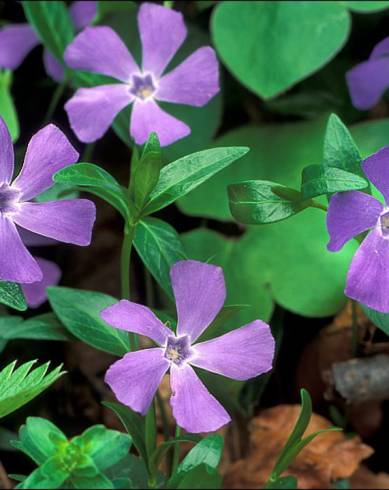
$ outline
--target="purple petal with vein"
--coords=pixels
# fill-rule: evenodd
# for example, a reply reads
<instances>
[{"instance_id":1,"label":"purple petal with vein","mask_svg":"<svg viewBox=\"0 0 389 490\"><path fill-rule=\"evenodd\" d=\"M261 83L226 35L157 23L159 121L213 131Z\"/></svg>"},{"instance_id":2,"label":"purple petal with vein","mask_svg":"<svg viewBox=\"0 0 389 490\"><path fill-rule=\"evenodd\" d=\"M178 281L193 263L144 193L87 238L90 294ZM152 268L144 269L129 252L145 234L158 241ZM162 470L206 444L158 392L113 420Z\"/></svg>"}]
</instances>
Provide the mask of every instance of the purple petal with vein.
<instances>
[{"instance_id":1,"label":"purple petal with vein","mask_svg":"<svg viewBox=\"0 0 389 490\"><path fill-rule=\"evenodd\" d=\"M246 380L258 376L271 370L275 347L275 342L268 325L258 319L249 324L228 333L222 336L202 343L196 344L193 348L196 353L196 357L190 360L190 364L227 377L238 380Z\"/></svg>"},{"instance_id":2,"label":"purple petal with vein","mask_svg":"<svg viewBox=\"0 0 389 490\"><path fill-rule=\"evenodd\" d=\"M97 1L88 0L86 1L74 1L70 7L69 12L74 24L77 31L79 31L90 24L91 24L97 12Z\"/></svg>"},{"instance_id":3,"label":"purple petal with vein","mask_svg":"<svg viewBox=\"0 0 389 490\"><path fill-rule=\"evenodd\" d=\"M32 283L42 280L42 273L36 261L31 255L21 240L14 224L9 218L0 213L0 280L22 283Z\"/></svg>"},{"instance_id":4,"label":"purple petal with vein","mask_svg":"<svg viewBox=\"0 0 389 490\"><path fill-rule=\"evenodd\" d=\"M24 59L31 50L40 43L32 28L27 24L19 24L15 25L9 25L0 29L0 67L3 68L14 70L22 63Z\"/></svg>"},{"instance_id":5,"label":"purple petal with vein","mask_svg":"<svg viewBox=\"0 0 389 490\"><path fill-rule=\"evenodd\" d=\"M164 375L167 371L169 367L169 363L165 357L162 349L158 348L152 348L128 353L122 359L114 363L106 373L105 380L112 390L119 401L128 406L135 411L145 415L149 408L158 387Z\"/></svg>"},{"instance_id":6,"label":"purple petal with vein","mask_svg":"<svg viewBox=\"0 0 389 490\"><path fill-rule=\"evenodd\" d=\"M353 105L360 110L367 110L375 105L389 86L389 57L375 58L361 63L346 73L346 77Z\"/></svg>"},{"instance_id":7,"label":"purple petal with vein","mask_svg":"<svg viewBox=\"0 0 389 490\"><path fill-rule=\"evenodd\" d=\"M51 78L57 82L61 82L63 80L65 71L63 65L46 49L44 49L43 56L43 60L45 69L47 73Z\"/></svg>"},{"instance_id":8,"label":"purple petal with vein","mask_svg":"<svg viewBox=\"0 0 389 490\"><path fill-rule=\"evenodd\" d=\"M20 204L20 210L12 216L15 223L22 227L35 233L55 239L62 242L85 246L90 245L92 230L96 214L94 202L84 199L73 199L39 203L31 202L27 202Z\"/></svg>"},{"instance_id":9,"label":"purple petal with vein","mask_svg":"<svg viewBox=\"0 0 389 490\"><path fill-rule=\"evenodd\" d=\"M136 143L140 145L144 144L147 140L151 132L156 132L158 136L161 146L166 146L190 134L191 130L186 124L172 116L163 110L151 99L146 101L135 101L131 117L130 132Z\"/></svg>"},{"instance_id":10,"label":"purple petal with vein","mask_svg":"<svg viewBox=\"0 0 389 490\"><path fill-rule=\"evenodd\" d=\"M128 87L122 84L116 84L112 85L104 85L92 88L84 88L78 89L73 97L64 105L72 128L80 141L87 143L95 141L103 136L110 126L118 113L127 106L132 103L134 96L130 94Z\"/></svg>"},{"instance_id":11,"label":"purple petal with vein","mask_svg":"<svg viewBox=\"0 0 389 490\"><path fill-rule=\"evenodd\" d=\"M386 313L389 313L389 271L388 267L389 261L389 239L383 237L379 227L376 227L365 239L359 248L353 259L348 273L345 293L347 296L360 302L375 310Z\"/></svg>"},{"instance_id":12,"label":"purple petal with vein","mask_svg":"<svg viewBox=\"0 0 389 490\"><path fill-rule=\"evenodd\" d=\"M389 146L388 146L381 149L377 152L365 159L362 164L363 171L368 178L381 193L384 197L385 201L389 204Z\"/></svg>"},{"instance_id":13,"label":"purple petal with vein","mask_svg":"<svg viewBox=\"0 0 389 490\"><path fill-rule=\"evenodd\" d=\"M198 338L205 329L215 318L223 306L226 296L226 292L223 271L220 267L192 260L182 260L173 265L170 272L171 280L176 303L178 317L177 336L188 334L191 338L192 343Z\"/></svg>"},{"instance_id":14,"label":"purple petal with vein","mask_svg":"<svg viewBox=\"0 0 389 490\"><path fill-rule=\"evenodd\" d=\"M334 194L331 198L329 205L327 216L327 227L330 238L327 248L332 252L339 251L347 241L363 232L372 228L376 225L383 208L382 204L373 197L365 193L358 191L350 191L348 192Z\"/></svg>"},{"instance_id":15,"label":"purple petal with vein","mask_svg":"<svg viewBox=\"0 0 389 490\"><path fill-rule=\"evenodd\" d=\"M217 430L221 427L231 421L230 417L221 404L212 396L191 367L187 364L180 368L172 364L170 374L170 380L172 392L171 403L174 418L179 426L191 433L211 432Z\"/></svg>"},{"instance_id":16,"label":"purple petal with vein","mask_svg":"<svg viewBox=\"0 0 389 490\"><path fill-rule=\"evenodd\" d=\"M61 276L61 270L55 263L36 256L36 260L43 274L43 277L41 281L30 284L24 284L22 287L27 303L30 308L37 308L43 304L47 300L46 287L57 285L59 283Z\"/></svg>"},{"instance_id":17,"label":"purple petal with vein","mask_svg":"<svg viewBox=\"0 0 389 490\"><path fill-rule=\"evenodd\" d=\"M22 193L23 200L28 200L38 195L54 185L52 178L54 173L71 164L77 162L79 155L70 143L62 131L53 124L49 124L35 134L31 139L28 145L22 169L20 173L12 185L19 189Z\"/></svg>"},{"instance_id":18,"label":"purple petal with vein","mask_svg":"<svg viewBox=\"0 0 389 490\"><path fill-rule=\"evenodd\" d=\"M121 301L107 308L101 312L101 317L110 325L116 328L146 336L153 340L157 343L161 345L165 344L168 335L173 335L173 332L160 321L148 307L126 300Z\"/></svg>"},{"instance_id":19,"label":"purple petal with vein","mask_svg":"<svg viewBox=\"0 0 389 490\"><path fill-rule=\"evenodd\" d=\"M0 119L0 185L6 183L8 184L11 181L14 169L14 153L12 141L8 128L5 122L1 116Z\"/></svg>"},{"instance_id":20,"label":"purple petal with vein","mask_svg":"<svg viewBox=\"0 0 389 490\"><path fill-rule=\"evenodd\" d=\"M159 82L156 99L163 101L180 104L184 104L199 107L203 106L219 92L219 75L218 62L214 50L209 47L202 47L196 51L176 68L162 78Z\"/></svg>"},{"instance_id":21,"label":"purple petal with vein","mask_svg":"<svg viewBox=\"0 0 389 490\"><path fill-rule=\"evenodd\" d=\"M74 69L84 70L113 77L124 82L128 82L132 73L140 71L132 56L123 42L112 28L104 26L98 27L87 27L79 34L75 38L65 50L64 58L67 65Z\"/></svg>"},{"instance_id":22,"label":"purple petal with vein","mask_svg":"<svg viewBox=\"0 0 389 490\"><path fill-rule=\"evenodd\" d=\"M143 3L139 10L138 19L138 23L142 45L142 68L143 72L151 72L157 77L159 77L182 44L186 37L187 33L182 14L174 10L150 3Z\"/></svg>"}]
</instances>

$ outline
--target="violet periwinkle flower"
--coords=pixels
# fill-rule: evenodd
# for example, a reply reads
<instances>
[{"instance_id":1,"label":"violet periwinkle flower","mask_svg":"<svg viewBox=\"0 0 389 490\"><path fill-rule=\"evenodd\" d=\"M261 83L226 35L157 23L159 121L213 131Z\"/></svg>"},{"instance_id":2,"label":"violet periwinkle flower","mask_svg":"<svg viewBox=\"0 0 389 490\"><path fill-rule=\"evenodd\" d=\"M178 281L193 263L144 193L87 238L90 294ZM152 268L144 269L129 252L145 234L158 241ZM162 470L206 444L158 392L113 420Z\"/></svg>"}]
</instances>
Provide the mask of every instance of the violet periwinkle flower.
<instances>
[{"instance_id":1,"label":"violet periwinkle flower","mask_svg":"<svg viewBox=\"0 0 389 490\"><path fill-rule=\"evenodd\" d=\"M347 72L346 77L353 105L360 110L365 110L369 109L375 105L389 86L389 36L377 44L374 48L368 60L356 65L354 68Z\"/></svg>"},{"instance_id":2,"label":"violet periwinkle flower","mask_svg":"<svg viewBox=\"0 0 389 490\"><path fill-rule=\"evenodd\" d=\"M236 380L245 380L267 372L272 368L275 344L269 326L260 320L256 320L244 326L212 340L196 343L203 332L212 322L223 306L226 294L223 272L220 267L191 260L184 260L176 263L171 269L170 275L177 308L178 324L176 334L159 320L150 309L144 306L124 300L105 309L100 315L110 326L150 337L159 346L125 354L123 358L112 365L107 372L105 379L119 401L144 415L148 410L157 389L164 375L170 370L170 382L172 391L171 404L174 416L179 426L192 433L215 431L230 421L229 415L218 401L211 395L195 373L192 365Z\"/></svg>"},{"instance_id":3,"label":"violet periwinkle flower","mask_svg":"<svg viewBox=\"0 0 389 490\"><path fill-rule=\"evenodd\" d=\"M27 23L7 25L0 30L0 67L7 69L14 70L19 67L25 58L33 48L42 43L35 33L32 27ZM96 15L96 1L76 1L70 6L69 13L71 18L77 31L79 31L91 23ZM46 49L44 49L43 58L45 68L48 75L58 82L62 80L64 76L64 66Z\"/></svg>"},{"instance_id":4,"label":"violet periwinkle flower","mask_svg":"<svg viewBox=\"0 0 389 490\"><path fill-rule=\"evenodd\" d=\"M327 225L330 237L328 247L329 251L339 251L346 242L364 232L369 231L369 233L363 241L353 259L348 273L345 294L375 310L382 312L389 312L389 147L385 147L365 160L362 165L364 173L371 182L381 192L386 202L385 206L371 195L358 191L352 191L335 194L330 201L327 218Z\"/></svg>"},{"instance_id":5,"label":"violet periwinkle flower","mask_svg":"<svg viewBox=\"0 0 389 490\"><path fill-rule=\"evenodd\" d=\"M31 255L21 239L17 226L37 234L63 242L84 246L89 245L95 216L95 206L90 200L78 199L43 202L30 202L35 197L54 185L52 175L64 167L77 162L79 156L66 137L56 126L49 124L35 134L31 139L28 145L23 166L18 176L12 181L14 169L14 153L10 134L4 121L0 117L0 279L20 283L33 283L42 281L43 273L37 262Z\"/></svg>"},{"instance_id":6,"label":"violet periwinkle flower","mask_svg":"<svg viewBox=\"0 0 389 490\"><path fill-rule=\"evenodd\" d=\"M160 101L199 107L204 106L219 90L218 64L214 50L210 47L202 47L197 50L177 67L164 76L164 71L186 38L187 32L181 13L155 4L143 3L138 12L138 24L142 46L142 64L140 68L118 35L109 26L88 27L78 35L66 49L64 58L68 66L74 69L84 70L109 76L117 79L120 83L78 89L75 94L65 105L72 129L82 142L89 143L101 138L109 128L117 114L132 103L130 133L137 144L144 144L151 132L156 132L162 146L166 146L190 134L191 129L183 122L170 115L159 106L156 101Z\"/></svg>"}]
</instances>

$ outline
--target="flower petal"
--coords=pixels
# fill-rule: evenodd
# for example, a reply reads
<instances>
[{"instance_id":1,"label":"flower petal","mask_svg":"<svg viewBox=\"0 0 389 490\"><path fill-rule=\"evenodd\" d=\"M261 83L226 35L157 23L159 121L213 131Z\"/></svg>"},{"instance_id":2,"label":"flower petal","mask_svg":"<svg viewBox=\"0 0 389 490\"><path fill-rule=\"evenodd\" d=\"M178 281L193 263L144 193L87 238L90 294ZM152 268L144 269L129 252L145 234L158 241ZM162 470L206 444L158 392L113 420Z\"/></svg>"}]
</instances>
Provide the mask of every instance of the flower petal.
<instances>
[{"instance_id":1,"label":"flower petal","mask_svg":"<svg viewBox=\"0 0 389 490\"><path fill-rule=\"evenodd\" d=\"M389 203L389 146L388 146L381 149L375 153L364 160L362 164L363 171L368 178L381 193L385 199L386 203Z\"/></svg>"},{"instance_id":2,"label":"flower petal","mask_svg":"<svg viewBox=\"0 0 389 490\"><path fill-rule=\"evenodd\" d=\"M386 37L375 46L370 55L369 59L373 59L383 57L381 56L389 55L389 37Z\"/></svg>"},{"instance_id":3,"label":"flower petal","mask_svg":"<svg viewBox=\"0 0 389 490\"><path fill-rule=\"evenodd\" d=\"M37 263L24 245L13 222L7 217L0 213L0 280L22 283L33 283L42 279L42 273Z\"/></svg>"},{"instance_id":4,"label":"flower petal","mask_svg":"<svg viewBox=\"0 0 389 490\"><path fill-rule=\"evenodd\" d=\"M74 69L84 70L113 77L124 82L128 82L133 72L139 72L139 69L132 56L123 42L112 28L104 26L87 27L79 34L75 38L68 46L65 51L64 58L67 65Z\"/></svg>"},{"instance_id":5,"label":"flower petal","mask_svg":"<svg viewBox=\"0 0 389 490\"><path fill-rule=\"evenodd\" d=\"M46 287L57 285L59 283L61 275L61 270L55 263L38 257L35 258L43 274L42 280L31 284L25 284L22 286L23 292L26 298L28 306L31 308L37 308L43 304L47 300Z\"/></svg>"},{"instance_id":6,"label":"flower petal","mask_svg":"<svg viewBox=\"0 0 389 490\"><path fill-rule=\"evenodd\" d=\"M205 329L214 319L221 309L225 301L226 293L223 271L220 267L213 265L192 260L185 260L175 263L171 269L170 274L176 303L178 318L177 334L180 336L186 334L190 335L192 344L198 338Z\"/></svg>"},{"instance_id":7,"label":"flower petal","mask_svg":"<svg viewBox=\"0 0 389 490\"><path fill-rule=\"evenodd\" d=\"M135 100L131 118L130 132L136 143L140 145L144 144L147 140L151 132L156 132L158 136L161 146L166 146L190 134L191 130L186 124L172 116L163 110L152 100L143 101Z\"/></svg>"},{"instance_id":8,"label":"flower petal","mask_svg":"<svg viewBox=\"0 0 389 490\"><path fill-rule=\"evenodd\" d=\"M20 210L12 216L15 223L22 227L35 233L55 239L62 242L85 246L90 245L92 230L96 214L94 202L84 199L73 199L38 203L32 202L28 202L20 204Z\"/></svg>"},{"instance_id":9,"label":"flower petal","mask_svg":"<svg viewBox=\"0 0 389 490\"><path fill-rule=\"evenodd\" d=\"M13 145L10 133L6 124L2 117L0 117L0 186L4 183L8 183L11 181L14 169L14 152Z\"/></svg>"},{"instance_id":10,"label":"flower petal","mask_svg":"<svg viewBox=\"0 0 389 490\"><path fill-rule=\"evenodd\" d=\"M191 433L211 432L217 430L221 427L230 422L230 417L221 404L212 396L193 370L188 364L181 367L172 364L170 374L170 380L172 392L171 403L174 418L179 426Z\"/></svg>"},{"instance_id":11,"label":"flower petal","mask_svg":"<svg viewBox=\"0 0 389 490\"><path fill-rule=\"evenodd\" d=\"M78 161L79 154L72 146L63 132L53 124L49 124L32 136L28 145L22 169L20 173L12 185L17 188L22 192L22 199L26 201L38 195L55 184L52 179L54 174L61 169Z\"/></svg>"},{"instance_id":12,"label":"flower petal","mask_svg":"<svg viewBox=\"0 0 389 490\"><path fill-rule=\"evenodd\" d=\"M65 105L65 109L68 115L71 127L80 141L87 143L93 142L102 137L108 129L119 112L133 101L134 97L129 91L128 86L121 84L115 84L113 85L103 85L92 88L84 88L78 89L74 95Z\"/></svg>"},{"instance_id":13,"label":"flower petal","mask_svg":"<svg viewBox=\"0 0 389 490\"><path fill-rule=\"evenodd\" d=\"M389 275L388 271L389 255L389 239L383 237L380 230L377 226L365 239L359 248L353 259L348 273L345 293L347 296L360 302L375 310L386 313L389 313Z\"/></svg>"},{"instance_id":14,"label":"flower petal","mask_svg":"<svg viewBox=\"0 0 389 490\"><path fill-rule=\"evenodd\" d=\"M350 93L351 98L354 106L361 110L367 110L375 105L389 86L389 57L381 57L368 60L359 64L347 72L346 78Z\"/></svg>"},{"instance_id":15,"label":"flower petal","mask_svg":"<svg viewBox=\"0 0 389 490\"><path fill-rule=\"evenodd\" d=\"M142 45L142 72L152 72L154 76L158 78L171 60L186 38L187 33L182 14L174 10L150 3L143 3L139 9L138 18L138 24Z\"/></svg>"},{"instance_id":16,"label":"flower petal","mask_svg":"<svg viewBox=\"0 0 389 490\"><path fill-rule=\"evenodd\" d=\"M22 63L24 59L31 50L40 43L40 42L30 25L25 23L26 24L9 25L0 29L0 67L3 68L14 70Z\"/></svg>"},{"instance_id":17,"label":"flower petal","mask_svg":"<svg viewBox=\"0 0 389 490\"><path fill-rule=\"evenodd\" d=\"M169 361L164 357L162 348L152 348L128 353L122 359L114 363L108 370L105 377L105 381L110 387L119 401L128 406L135 411L145 415L149 408L158 387L164 375L167 371L169 367Z\"/></svg>"},{"instance_id":18,"label":"flower petal","mask_svg":"<svg viewBox=\"0 0 389 490\"><path fill-rule=\"evenodd\" d=\"M91 24L97 12L97 1L88 0L86 1L74 1L70 7L69 12L74 24L77 31L79 31L90 24Z\"/></svg>"},{"instance_id":19,"label":"flower petal","mask_svg":"<svg viewBox=\"0 0 389 490\"><path fill-rule=\"evenodd\" d=\"M255 320L249 324L219 337L208 341L197 344L193 347L196 354L196 358L189 360L190 364L227 377L238 380L246 380L258 376L271 370L274 356L275 346L275 342L268 325L260 320Z\"/></svg>"},{"instance_id":20,"label":"flower petal","mask_svg":"<svg viewBox=\"0 0 389 490\"><path fill-rule=\"evenodd\" d=\"M163 345L166 341L168 335L173 335L173 332L160 321L148 307L126 300L122 300L117 303L103 310L100 315L108 324L120 329L149 337L157 343Z\"/></svg>"},{"instance_id":21,"label":"flower petal","mask_svg":"<svg viewBox=\"0 0 389 490\"><path fill-rule=\"evenodd\" d=\"M209 100L215 96L220 89L219 84L219 75L218 62L214 50L209 47L202 47L196 51L175 69L161 78L156 95L156 99L163 101L180 104L184 104L199 107L204 106Z\"/></svg>"},{"instance_id":22,"label":"flower petal","mask_svg":"<svg viewBox=\"0 0 389 490\"><path fill-rule=\"evenodd\" d=\"M45 48L43 54L43 59L44 65L46 72L54 81L59 82L63 81L65 70L62 64Z\"/></svg>"},{"instance_id":23,"label":"flower petal","mask_svg":"<svg viewBox=\"0 0 389 490\"><path fill-rule=\"evenodd\" d=\"M331 197L327 215L327 227L330 238L327 248L332 252L339 251L347 241L365 231L374 227L383 208L382 204L373 197L365 193L358 191L351 191L347 192L337 193Z\"/></svg>"},{"instance_id":24,"label":"flower petal","mask_svg":"<svg viewBox=\"0 0 389 490\"><path fill-rule=\"evenodd\" d=\"M38 247L47 246L58 245L57 241L50 238L41 236L22 228L17 228L19 234L24 244L28 247Z\"/></svg>"}]
</instances>

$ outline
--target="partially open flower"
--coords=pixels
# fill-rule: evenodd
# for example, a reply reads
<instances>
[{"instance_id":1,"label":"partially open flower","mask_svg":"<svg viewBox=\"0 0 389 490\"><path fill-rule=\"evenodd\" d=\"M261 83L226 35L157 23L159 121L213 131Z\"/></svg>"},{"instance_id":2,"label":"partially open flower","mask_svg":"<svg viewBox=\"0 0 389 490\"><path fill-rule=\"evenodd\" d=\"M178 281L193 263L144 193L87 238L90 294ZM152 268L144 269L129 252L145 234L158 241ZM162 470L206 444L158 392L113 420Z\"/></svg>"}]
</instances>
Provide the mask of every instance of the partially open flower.
<instances>
[{"instance_id":1,"label":"partially open flower","mask_svg":"<svg viewBox=\"0 0 389 490\"><path fill-rule=\"evenodd\" d=\"M144 306L124 300L104 310L101 315L106 322L114 327L144 335L152 339L159 347L129 353L111 366L106 375L106 381L114 392L118 400L144 415L149 408L156 391L164 375L170 370L170 380L172 391L171 403L174 416L179 426L193 433L214 431L230 421L230 417L223 407L208 391L196 374L192 366L198 367L237 380L246 380L271 370L274 353L274 341L269 326L260 320L256 320L244 326L212 340L196 343L197 340L214 319L224 304L226 293L223 272L220 267L191 260L176 262L171 271L171 279L176 302L178 318L176 334L160 321L151 310Z\"/></svg>"}]
</instances>

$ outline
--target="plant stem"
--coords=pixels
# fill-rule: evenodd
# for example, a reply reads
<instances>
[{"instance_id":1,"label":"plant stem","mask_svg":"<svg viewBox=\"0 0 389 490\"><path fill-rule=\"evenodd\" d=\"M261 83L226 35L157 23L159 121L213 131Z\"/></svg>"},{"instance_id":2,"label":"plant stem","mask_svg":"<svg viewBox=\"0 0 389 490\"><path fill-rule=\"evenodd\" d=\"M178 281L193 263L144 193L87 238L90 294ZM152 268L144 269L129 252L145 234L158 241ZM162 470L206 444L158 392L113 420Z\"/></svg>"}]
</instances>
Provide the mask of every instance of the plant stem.
<instances>
[{"instance_id":1,"label":"plant stem","mask_svg":"<svg viewBox=\"0 0 389 490\"><path fill-rule=\"evenodd\" d=\"M82 162L90 162L91 158L92 160L93 152L95 147L95 143L90 143L92 144L87 144L84 149L81 159Z\"/></svg>"},{"instance_id":2,"label":"plant stem","mask_svg":"<svg viewBox=\"0 0 389 490\"><path fill-rule=\"evenodd\" d=\"M313 201L311 205L311 207L317 208L322 210L326 212L328 211L328 207L327 206L316 201Z\"/></svg>"},{"instance_id":3,"label":"plant stem","mask_svg":"<svg viewBox=\"0 0 389 490\"><path fill-rule=\"evenodd\" d=\"M172 462L171 475L173 475L176 471L179 462L180 450L180 443L178 442L174 445L174 449ZM177 424L176 428L175 435L176 438L180 436L181 434L181 429Z\"/></svg>"},{"instance_id":4,"label":"plant stem","mask_svg":"<svg viewBox=\"0 0 389 490\"><path fill-rule=\"evenodd\" d=\"M357 305L356 301L352 300L351 299L352 317L352 330L351 345L352 353L354 357L356 356L358 351L359 338L359 327L358 323L357 308L356 310Z\"/></svg>"},{"instance_id":5,"label":"plant stem","mask_svg":"<svg viewBox=\"0 0 389 490\"><path fill-rule=\"evenodd\" d=\"M63 81L58 85L54 92L48 108L44 119L44 125L48 124L52 118L54 113L63 94L67 86L68 80L66 76Z\"/></svg>"},{"instance_id":6,"label":"plant stem","mask_svg":"<svg viewBox=\"0 0 389 490\"><path fill-rule=\"evenodd\" d=\"M170 436L169 431L169 425L167 416L163 400L159 392L160 391L157 391L156 396L156 398L160 412L162 421L164 437L165 441L169 440Z\"/></svg>"}]
</instances>

